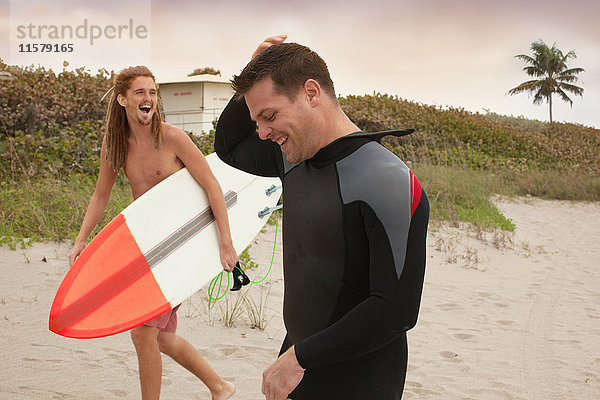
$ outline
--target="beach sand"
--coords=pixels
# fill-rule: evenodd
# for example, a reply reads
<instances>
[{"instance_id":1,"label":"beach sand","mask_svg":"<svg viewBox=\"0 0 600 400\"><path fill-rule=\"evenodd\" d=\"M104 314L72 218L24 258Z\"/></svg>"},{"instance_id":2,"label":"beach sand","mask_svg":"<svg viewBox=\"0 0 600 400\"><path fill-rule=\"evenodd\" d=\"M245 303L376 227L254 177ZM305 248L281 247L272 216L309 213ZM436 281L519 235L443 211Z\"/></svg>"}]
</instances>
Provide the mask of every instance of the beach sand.
<instances>
[{"instance_id":1,"label":"beach sand","mask_svg":"<svg viewBox=\"0 0 600 400\"><path fill-rule=\"evenodd\" d=\"M468 226L432 226L428 238L428 262L419 323L409 334L409 366L403 399L600 399L600 203L544 201L538 199L496 200L498 207L517 226L514 234L478 231ZM0 372L0 399L135 399L140 398L136 355L128 333L100 339L78 340L61 337L49 331L47 318L53 297L67 269L68 243L37 243L26 249L0 248L0 347L3 354ZM271 275L262 283L249 285L238 294L227 295L208 313L205 288L184 303L180 309L178 333L192 343L218 373L238 386L234 399L261 399L262 372L276 357L285 333L281 316L283 285L281 266L281 237L279 233ZM201 382L164 355L162 399L210 399L210 394ZM274 226L257 237L249 253L261 267L248 273L255 280L265 274L273 252ZM267 321L265 330L252 328L247 307L256 312L262 312ZM225 327L223 321L235 311L242 313L231 317L234 327Z\"/></svg>"}]
</instances>

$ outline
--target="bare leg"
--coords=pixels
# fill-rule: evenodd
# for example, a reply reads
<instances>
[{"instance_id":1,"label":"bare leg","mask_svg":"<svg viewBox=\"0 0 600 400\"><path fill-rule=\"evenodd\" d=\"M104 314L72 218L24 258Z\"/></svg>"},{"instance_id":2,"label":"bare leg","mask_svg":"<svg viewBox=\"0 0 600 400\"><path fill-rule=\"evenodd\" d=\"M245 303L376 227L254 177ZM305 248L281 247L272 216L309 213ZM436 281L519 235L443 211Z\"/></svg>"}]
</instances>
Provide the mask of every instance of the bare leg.
<instances>
[{"instance_id":1,"label":"bare leg","mask_svg":"<svg viewBox=\"0 0 600 400\"><path fill-rule=\"evenodd\" d=\"M161 331L158 335L158 342L160 350L172 358L178 363L198 377L208 388L211 392L213 400L223 400L231 398L235 391L235 386L231 383L223 380L199 354L191 344L181 337L174 333Z\"/></svg>"},{"instance_id":2,"label":"bare leg","mask_svg":"<svg viewBox=\"0 0 600 400\"><path fill-rule=\"evenodd\" d=\"M142 325L131 330L131 335L138 357L139 373L142 397L143 400L155 400L159 399L160 395L162 375L162 361L158 341L159 328Z\"/></svg>"}]
</instances>

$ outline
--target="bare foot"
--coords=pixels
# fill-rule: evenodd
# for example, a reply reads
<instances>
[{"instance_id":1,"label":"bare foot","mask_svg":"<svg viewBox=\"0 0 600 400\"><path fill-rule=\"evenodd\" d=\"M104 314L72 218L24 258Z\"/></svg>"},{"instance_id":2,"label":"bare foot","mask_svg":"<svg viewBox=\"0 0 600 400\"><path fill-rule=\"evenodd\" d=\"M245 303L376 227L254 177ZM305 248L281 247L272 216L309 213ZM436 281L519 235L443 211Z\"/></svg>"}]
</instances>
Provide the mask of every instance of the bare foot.
<instances>
[{"instance_id":1,"label":"bare foot","mask_svg":"<svg viewBox=\"0 0 600 400\"><path fill-rule=\"evenodd\" d=\"M212 392L212 400L226 400L231 398L235 392L236 388L234 384L230 382L226 381L223 382L225 382L218 391L216 391Z\"/></svg>"}]
</instances>

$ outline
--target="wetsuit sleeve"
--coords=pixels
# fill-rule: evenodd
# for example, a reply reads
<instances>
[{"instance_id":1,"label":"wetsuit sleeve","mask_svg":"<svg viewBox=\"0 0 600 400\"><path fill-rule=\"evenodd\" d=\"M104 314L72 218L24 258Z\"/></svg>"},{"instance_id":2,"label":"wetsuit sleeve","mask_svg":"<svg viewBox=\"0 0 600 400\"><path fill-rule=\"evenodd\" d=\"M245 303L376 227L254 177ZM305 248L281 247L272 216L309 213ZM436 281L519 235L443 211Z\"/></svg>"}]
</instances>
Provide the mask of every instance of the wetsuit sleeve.
<instances>
[{"instance_id":1,"label":"wetsuit sleeve","mask_svg":"<svg viewBox=\"0 0 600 400\"><path fill-rule=\"evenodd\" d=\"M302 368L311 368L356 358L374 351L397 339L416 324L424 275L425 261L425 244L429 210L427 199L423 192L410 224L406 249L406 254L402 275L398 278L389 239L384 227L372 209L365 203L354 204L362 215L369 248L369 274L370 286L368 296L352 308L333 324L324 330L296 344L295 353ZM355 292L350 288L346 288L346 292Z\"/></svg>"},{"instance_id":2,"label":"wetsuit sleeve","mask_svg":"<svg viewBox=\"0 0 600 400\"><path fill-rule=\"evenodd\" d=\"M215 152L225 163L249 173L264 176L282 176L283 164L281 151L277 144L269 140L261 140L256 131L256 123L252 121L245 100L240 101L232 99L223 111L217 124L215 136Z\"/></svg>"}]
</instances>

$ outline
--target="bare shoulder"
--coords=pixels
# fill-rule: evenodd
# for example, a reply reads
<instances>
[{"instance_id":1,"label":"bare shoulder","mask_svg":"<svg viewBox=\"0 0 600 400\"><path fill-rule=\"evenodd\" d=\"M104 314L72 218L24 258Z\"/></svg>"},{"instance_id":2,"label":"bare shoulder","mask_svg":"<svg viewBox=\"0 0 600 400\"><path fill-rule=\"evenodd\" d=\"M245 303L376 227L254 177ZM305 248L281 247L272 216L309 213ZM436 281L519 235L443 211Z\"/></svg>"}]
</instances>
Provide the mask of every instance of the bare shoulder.
<instances>
[{"instance_id":1,"label":"bare shoulder","mask_svg":"<svg viewBox=\"0 0 600 400\"><path fill-rule=\"evenodd\" d=\"M175 126L166 123L162 123L163 146L170 149L176 153L178 153L187 147L194 146L192 141L186 133L181 129Z\"/></svg>"},{"instance_id":2,"label":"bare shoulder","mask_svg":"<svg viewBox=\"0 0 600 400\"><path fill-rule=\"evenodd\" d=\"M199 159L203 159L204 157L201 152L188 135L184 131L177 127L166 123L162 123L163 142L163 146L173 152L183 163L189 169L191 164L197 163Z\"/></svg>"},{"instance_id":3,"label":"bare shoulder","mask_svg":"<svg viewBox=\"0 0 600 400\"><path fill-rule=\"evenodd\" d=\"M181 140L187 137L187 134L181 129L180 128L170 124L162 122L162 131L163 139L164 141Z\"/></svg>"}]
</instances>

